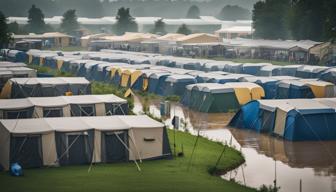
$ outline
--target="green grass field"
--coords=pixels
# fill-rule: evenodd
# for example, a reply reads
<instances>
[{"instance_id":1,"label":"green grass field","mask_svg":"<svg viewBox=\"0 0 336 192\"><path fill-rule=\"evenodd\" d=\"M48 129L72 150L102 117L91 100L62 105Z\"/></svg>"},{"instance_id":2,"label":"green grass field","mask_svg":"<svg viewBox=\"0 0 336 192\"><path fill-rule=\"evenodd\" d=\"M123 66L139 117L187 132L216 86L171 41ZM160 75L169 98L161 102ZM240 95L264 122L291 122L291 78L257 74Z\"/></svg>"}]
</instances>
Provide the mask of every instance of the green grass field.
<instances>
[{"instance_id":1,"label":"green grass field","mask_svg":"<svg viewBox=\"0 0 336 192\"><path fill-rule=\"evenodd\" d=\"M183 144L185 157L177 157L172 160L167 160L145 161L140 164L142 171L138 172L134 163L105 164L93 165L91 171L88 173L89 165L75 166L67 166L55 168L25 169L23 177L12 177L6 172L0 172L0 186L2 192L6 192L10 191L15 192L21 191L28 192L54 192L58 191L62 192L109 191L135 191L146 192L153 191L157 192L164 191L184 192L191 191L196 192L237 191L254 191L254 189L248 188L235 183L224 180L219 177L210 175L208 171L215 163L219 155L223 148L223 145L200 137L190 169L188 170L188 166L193 145L195 141L196 137L186 133L177 132L176 139L179 153ZM244 160L240 153L228 147L219 165L220 169L228 169L243 162ZM173 132L169 130L170 141L173 141Z\"/></svg>"}]
</instances>

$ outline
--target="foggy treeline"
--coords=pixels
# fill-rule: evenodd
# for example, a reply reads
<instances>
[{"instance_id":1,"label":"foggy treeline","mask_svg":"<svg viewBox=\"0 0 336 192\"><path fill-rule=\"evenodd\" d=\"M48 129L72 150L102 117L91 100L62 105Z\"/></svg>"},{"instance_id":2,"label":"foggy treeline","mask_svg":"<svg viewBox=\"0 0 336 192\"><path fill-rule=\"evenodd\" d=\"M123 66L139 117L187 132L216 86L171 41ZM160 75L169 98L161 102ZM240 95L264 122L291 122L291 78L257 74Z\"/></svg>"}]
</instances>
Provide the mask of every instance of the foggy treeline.
<instances>
[{"instance_id":1,"label":"foggy treeline","mask_svg":"<svg viewBox=\"0 0 336 192\"><path fill-rule=\"evenodd\" d=\"M202 1L188 0L0 0L0 10L7 16L27 16L27 12L33 3L34 4L41 8L46 17L59 16L69 9L76 9L79 17L93 17L114 16L120 7L127 7L131 9L131 14L134 16L152 16L170 18L184 18L190 6L195 5L199 7L200 11L200 15L211 16L218 16L222 8L227 5L237 5L251 11L256 0L206 0Z\"/></svg>"}]
</instances>

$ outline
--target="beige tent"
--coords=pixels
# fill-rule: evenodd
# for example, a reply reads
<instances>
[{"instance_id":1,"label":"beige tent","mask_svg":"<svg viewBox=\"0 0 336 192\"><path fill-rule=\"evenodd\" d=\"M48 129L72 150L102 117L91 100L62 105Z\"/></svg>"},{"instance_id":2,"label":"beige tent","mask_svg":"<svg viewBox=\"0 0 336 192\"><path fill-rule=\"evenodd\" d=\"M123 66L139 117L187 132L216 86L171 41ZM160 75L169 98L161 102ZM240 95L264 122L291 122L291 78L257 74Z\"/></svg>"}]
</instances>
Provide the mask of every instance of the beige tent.
<instances>
[{"instance_id":1,"label":"beige tent","mask_svg":"<svg viewBox=\"0 0 336 192\"><path fill-rule=\"evenodd\" d=\"M186 43L202 43L217 42L221 42L220 38L218 36L210 34L202 33L196 33L194 34L188 35L177 39L178 42L183 44Z\"/></svg>"},{"instance_id":2,"label":"beige tent","mask_svg":"<svg viewBox=\"0 0 336 192\"><path fill-rule=\"evenodd\" d=\"M0 119L10 119L31 118L54 117L86 116L94 116L117 115L124 115L128 114L128 104L126 100L118 97L112 94L107 95L85 95L69 96L47 97L32 97L17 99L0 99Z\"/></svg>"},{"instance_id":3,"label":"beige tent","mask_svg":"<svg viewBox=\"0 0 336 192\"><path fill-rule=\"evenodd\" d=\"M17 162L25 168L30 167L55 166L62 165L100 163L101 162L116 162L133 160L134 161L145 159L161 158L171 155L168 139L164 125L146 116L106 116L102 117L81 117L47 118L11 120L0 120L0 163L7 171L11 163Z\"/></svg>"}]
</instances>

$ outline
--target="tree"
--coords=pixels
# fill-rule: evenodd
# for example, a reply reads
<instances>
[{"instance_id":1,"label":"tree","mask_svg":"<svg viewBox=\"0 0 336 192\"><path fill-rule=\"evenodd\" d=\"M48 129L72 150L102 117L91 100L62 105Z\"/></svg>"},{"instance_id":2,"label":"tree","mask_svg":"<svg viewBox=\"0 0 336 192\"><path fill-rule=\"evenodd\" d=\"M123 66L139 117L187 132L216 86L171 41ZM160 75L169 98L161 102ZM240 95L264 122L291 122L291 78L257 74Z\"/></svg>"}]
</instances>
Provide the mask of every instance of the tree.
<instances>
[{"instance_id":1,"label":"tree","mask_svg":"<svg viewBox=\"0 0 336 192\"><path fill-rule=\"evenodd\" d=\"M187 26L186 24L183 24L178 28L177 33L187 35L191 34L192 32Z\"/></svg>"},{"instance_id":2,"label":"tree","mask_svg":"<svg viewBox=\"0 0 336 192\"><path fill-rule=\"evenodd\" d=\"M46 27L44 20L44 15L42 11L34 5L32 5L28 12L28 28L29 32L39 33L43 33L45 31Z\"/></svg>"},{"instance_id":3,"label":"tree","mask_svg":"<svg viewBox=\"0 0 336 192\"><path fill-rule=\"evenodd\" d=\"M225 20L247 20L251 18L251 14L249 10L243 8L236 5L226 5L220 12L217 17L220 19Z\"/></svg>"},{"instance_id":4,"label":"tree","mask_svg":"<svg viewBox=\"0 0 336 192\"><path fill-rule=\"evenodd\" d=\"M289 24L288 19L288 15L290 8L290 0L267 0L263 1L257 2L254 6L252 17L253 22L253 26L255 30L254 35L259 38L270 39L287 39L289 34L288 25Z\"/></svg>"},{"instance_id":5,"label":"tree","mask_svg":"<svg viewBox=\"0 0 336 192\"><path fill-rule=\"evenodd\" d=\"M200 18L200 10L196 5L192 5L189 9L187 13L187 17L186 15L187 18L192 18L196 19Z\"/></svg>"},{"instance_id":6,"label":"tree","mask_svg":"<svg viewBox=\"0 0 336 192\"><path fill-rule=\"evenodd\" d=\"M7 19L4 14L0 11L0 48L4 48L7 47L9 42L11 38L11 35L8 30Z\"/></svg>"},{"instance_id":7,"label":"tree","mask_svg":"<svg viewBox=\"0 0 336 192\"><path fill-rule=\"evenodd\" d=\"M68 33L66 34L74 35L76 31L79 27L79 24L77 20L76 10L72 9L71 9L67 11L63 14L62 22L60 26L62 31Z\"/></svg>"},{"instance_id":8,"label":"tree","mask_svg":"<svg viewBox=\"0 0 336 192\"><path fill-rule=\"evenodd\" d=\"M138 28L137 23L136 23L134 18L130 15L130 11L129 8L125 8L123 7L118 10L116 18L117 22L114 27L114 31L117 35L121 35L125 33L126 32L137 32L138 30Z\"/></svg>"},{"instance_id":9,"label":"tree","mask_svg":"<svg viewBox=\"0 0 336 192\"><path fill-rule=\"evenodd\" d=\"M167 33L165 29L165 23L164 23L162 18L158 20L157 20L154 25L154 28L152 32L156 34L156 33L160 33L162 35Z\"/></svg>"}]
</instances>

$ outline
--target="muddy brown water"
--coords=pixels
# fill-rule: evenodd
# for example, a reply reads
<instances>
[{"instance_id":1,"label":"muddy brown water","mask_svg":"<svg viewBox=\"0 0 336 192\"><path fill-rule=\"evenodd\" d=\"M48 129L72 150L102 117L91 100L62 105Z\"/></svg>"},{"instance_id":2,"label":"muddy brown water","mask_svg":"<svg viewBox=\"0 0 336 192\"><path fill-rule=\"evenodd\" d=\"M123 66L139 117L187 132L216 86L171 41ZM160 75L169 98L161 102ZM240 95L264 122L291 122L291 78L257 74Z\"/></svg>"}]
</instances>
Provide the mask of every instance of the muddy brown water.
<instances>
[{"instance_id":1,"label":"muddy brown water","mask_svg":"<svg viewBox=\"0 0 336 192\"><path fill-rule=\"evenodd\" d=\"M252 131L249 131L227 127L228 123L234 115L233 113L223 113L209 114L196 112L184 107L177 103L172 103L170 117L165 119L165 124L171 126L171 120L174 115L178 116L185 122L179 126L181 130L186 129L195 135L200 128L200 134L214 141L226 142L238 150L241 150L247 163L221 177L224 179L233 180L247 186L259 188L262 184L270 185L274 185L274 180L276 180L276 185L280 187L280 191L287 192L300 192L300 180L302 181L302 192L336 192L336 142L291 142L276 138L263 134L258 134ZM160 102L156 100L149 101L149 109L150 113L157 117L160 117ZM139 98L135 97L135 106L133 111L138 114L142 113L142 103Z\"/></svg>"}]
</instances>

